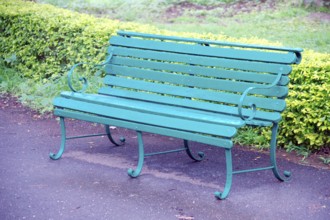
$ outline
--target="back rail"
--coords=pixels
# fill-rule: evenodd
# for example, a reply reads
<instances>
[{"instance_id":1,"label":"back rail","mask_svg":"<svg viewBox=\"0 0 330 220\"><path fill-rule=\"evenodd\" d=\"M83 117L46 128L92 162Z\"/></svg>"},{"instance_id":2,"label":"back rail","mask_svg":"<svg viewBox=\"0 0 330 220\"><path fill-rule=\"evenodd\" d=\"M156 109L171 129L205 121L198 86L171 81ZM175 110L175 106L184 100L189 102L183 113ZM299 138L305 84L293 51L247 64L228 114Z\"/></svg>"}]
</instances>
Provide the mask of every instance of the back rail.
<instances>
[{"instance_id":1,"label":"back rail","mask_svg":"<svg viewBox=\"0 0 330 220\"><path fill-rule=\"evenodd\" d=\"M171 95L180 97L185 98L201 99L207 101L222 103L226 103L232 105L238 105L241 95L237 94L211 91L204 89L185 87L151 82L129 78L107 75L104 81L106 85L118 87L124 89L133 90L137 90L147 92L157 93L163 95ZM285 108L285 101L281 99L265 98L264 97L248 96L243 104L244 105L250 105L250 103L254 103L260 108L270 110L279 111L283 111Z\"/></svg>"},{"instance_id":2,"label":"back rail","mask_svg":"<svg viewBox=\"0 0 330 220\"><path fill-rule=\"evenodd\" d=\"M285 51L297 53L296 54L299 59L296 64L298 64L301 60L301 52L304 51L300 48L294 48L270 46L266 46L250 44L235 43L210 40L200 39L182 37L172 36L168 36L153 34L139 33L135 32L123 31L118 31L117 34L124 37L134 37L152 39L158 39L163 41L166 40L180 42L186 42L197 43L203 45L215 45L229 47L247 48L254 49L266 50L281 51Z\"/></svg>"},{"instance_id":3,"label":"back rail","mask_svg":"<svg viewBox=\"0 0 330 220\"><path fill-rule=\"evenodd\" d=\"M283 51L272 52L274 51L251 50L245 49L245 50L234 48L226 48L212 47L210 46L206 47L199 44L176 43L172 42L168 42L153 40L132 38L128 38L119 36L115 36L110 39L110 44L113 45L135 48L146 50L151 50L184 54L203 56L212 57L245 60L272 63L291 64L295 62L297 58L295 53L291 52Z\"/></svg>"},{"instance_id":4,"label":"back rail","mask_svg":"<svg viewBox=\"0 0 330 220\"><path fill-rule=\"evenodd\" d=\"M257 87L261 85L256 83L250 83L237 81L212 78L199 77L195 75L180 74L176 73L171 73L144 69L132 67L113 65L108 65L106 68L106 72L111 75L123 76L130 77L139 78L139 80L147 80L158 81L158 83L169 83L178 86L186 86L204 89L209 89L237 93L243 93L247 88L252 87ZM270 89L265 89L253 90L250 94L256 94L264 96L275 97L282 97L286 96L288 92L288 88L284 86L276 86Z\"/></svg>"},{"instance_id":5,"label":"back rail","mask_svg":"<svg viewBox=\"0 0 330 220\"><path fill-rule=\"evenodd\" d=\"M282 71L283 75L288 75L292 70L290 65L267 63L230 59L200 56L196 55L179 54L175 53L164 52L149 50L145 50L130 48L120 47L116 47L110 46L107 53L111 53L114 56L129 57L133 58L140 59L154 60L164 62L173 62L191 65L204 66L210 66L229 69L246 71L250 71L266 73L271 73L276 74L280 71Z\"/></svg>"},{"instance_id":6,"label":"back rail","mask_svg":"<svg viewBox=\"0 0 330 220\"><path fill-rule=\"evenodd\" d=\"M151 70L165 71L170 72L186 74L210 78L208 77L223 79L229 79L247 82L266 83L272 83L276 79L277 75L274 74L260 73L249 71L241 71L218 68L211 66L199 66L180 63L160 62L156 60L137 59L130 57L112 56L111 64L122 66L142 68L144 69ZM287 85L289 82L289 77L283 75L278 85Z\"/></svg>"},{"instance_id":7,"label":"back rail","mask_svg":"<svg viewBox=\"0 0 330 220\"><path fill-rule=\"evenodd\" d=\"M171 96L166 96L159 94L143 92L137 92L133 90L127 90L119 88L109 87L102 87L98 92L99 94L104 95L117 97L131 99L136 100L140 100L163 104L176 106L189 108L206 111L237 116L238 114L237 106L221 105L210 102L199 100L198 101L189 99L179 98ZM257 110L255 118L268 121L279 121L281 117L280 113L267 111L268 112ZM248 109L243 109L243 115L251 115L253 110Z\"/></svg>"}]
</instances>

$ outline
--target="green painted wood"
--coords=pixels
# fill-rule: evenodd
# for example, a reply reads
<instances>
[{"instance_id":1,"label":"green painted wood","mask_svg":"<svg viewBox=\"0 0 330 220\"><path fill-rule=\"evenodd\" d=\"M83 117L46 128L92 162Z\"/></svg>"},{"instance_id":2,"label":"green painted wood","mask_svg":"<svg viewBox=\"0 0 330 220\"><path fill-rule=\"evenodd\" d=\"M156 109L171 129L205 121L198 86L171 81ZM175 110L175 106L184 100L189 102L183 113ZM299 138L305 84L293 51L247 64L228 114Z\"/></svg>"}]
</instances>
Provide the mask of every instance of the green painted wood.
<instances>
[{"instance_id":1,"label":"green painted wood","mask_svg":"<svg viewBox=\"0 0 330 220\"><path fill-rule=\"evenodd\" d=\"M84 112L91 114L101 115L105 117L111 117L109 118L119 119L123 121L131 121L136 123L147 124L155 126L170 128L176 130L213 135L224 137L233 137L236 133L236 128L230 126L218 125L202 122L193 121L185 119L175 118L167 116L150 114L151 113L133 111L121 108L118 108L80 101L59 97L54 99L53 105L57 107L66 108L77 111Z\"/></svg>"},{"instance_id":2,"label":"green painted wood","mask_svg":"<svg viewBox=\"0 0 330 220\"><path fill-rule=\"evenodd\" d=\"M227 48L205 47L206 46L178 43L168 42L152 40L122 37L118 36L113 36L110 40L110 44L112 45L135 48L146 50L152 50L170 52L182 54L187 54L192 55L212 57L233 59L255 61L274 63L279 63L290 64L295 63L297 58L295 52L284 52L280 53L274 52L266 52L258 50L247 50Z\"/></svg>"},{"instance_id":3,"label":"green painted wood","mask_svg":"<svg viewBox=\"0 0 330 220\"><path fill-rule=\"evenodd\" d=\"M237 127L241 127L246 124L243 120L236 116L232 116L218 113L204 111L169 105L158 103L147 102L139 100L118 98L119 97L111 97L102 95L90 94L86 94L67 92L62 92L61 96L65 98L85 102L102 105L135 111L139 112L166 116L174 118L184 119L209 123L214 124L227 125Z\"/></svg>"},{"instance_id":4,"label":"green painted wood","mask_svg":"<svg viewBox=\"0 0 330 220\"><path fill-rule=\"evenodd\" d=\"M87 114L83 112L78 112L56 108L54 111L54 115L70 118L87 121L95 123L105 124L109 124L114 126L126 128L135 130L137 129L141 131L173 137L182 139L194 141L212 145L224 148L232 148L233 144L231 140L229 139L202 135L200 134L171 129L144 124L121 120L105 117L95 115Z\"/></svg>"},{"instance_id":5,"label":"green painted wood","mask_svg":"<svg viewBox=\"0 0 330 220\"><path fill-rule=\"evenodd\" d=\"M57 153L50 152L49 157L54 160L56 160L60 159L65 150L66 140L67 140L66 133L66 129L65 122L63 117L60 117L60 121L61 135L61 142L60 147Z\"/></svg>"},{"instance_id":6,"label":"green painted wood","mask_svg":"<svg viewBox=\"0 0 330 220\"><path fill-rule=\"evenodd\" d=\"M284 170L282 176L278 168L276 160L277 136L279 127L277 123L274 123L272 127L272 131L270 145L270 154L271 164L273 167L272 171L276 178L281 181L290 181L290 180L292 177L291 172L289 171Z\"/></svg>"},{"instance_id":7,"label":"green painted wood","mask_svg":"<svg viewBox=\"0 0 330 220\"><path fill-rule=\"evenodd\" d=\"M129 168L127 172L130 177L134 178L139 176L142 170L144 162L145 155L144 150L144 145L143 141L142 132L138 130L136 130L138 142L138 163L136 169Z\"/></svg>"},{"instance_id":8,"label":"green painted wood","mask_svg":"<svg viewBox=\"0 0 330 220\"><path fill-rule=\"evenodd\" d=\"M194 109L202 110L202 111L226 114L238 117L238 108L233 106L229 106L220 104L217 104L195 100L186 99L168 96L163 96L158 94L146 93L142 93L144 92L139 93L134 91L117 89L116 88L104 87L99 90L98 92L105 95L125 98L133 100L136 99L136 100L152 102L157 103L170 105L189 108ZM261 121L272 122L277 122L281 120L281 114L277 112L271 112L257 111L255 118L252 122L256 121L256 123L260 123ZM247 109L243 109L243 114L247 115L251 115L251 110Z\"/></svg>"},{"instance_id":9,"label":"green painted wood","mask_svg":"<svg viewBox=\"0 0 330 220\"><path fill-rule=\"evenodd\" d=\"M135 67L153 70L157 70L187 74L199 76L210 77L215 77L221 79L229 79L243 81L247 82L266 83L271 84L276 78L276 74L267 74L248 71L239 71L231 69L215 68L212 66L203 66L187 65L180 63L173 63L163 62L152 60L147 60L137 59L130 57L126 57L114 56L111 61L111 64L119 65L122 66ZM289 82L289 76L282 76L281 80L279 85L287 85ZM108 65L104 68L108 71Z\"/></svg>"},{"instance_id":10,"label":"green painted wood","mask_svg":"<svg viewBox=\"0 0 330 220\"><path fill-rule=\"evenodd\" d=\"M189 98L193 98L211 101L238 105L241 95L239 94L221 92L211 91L205 89L201 89L185 87L180 87L171 85L155 83L144 81L118 77L108 75L105 78L105 84L113 86L122 87L128 89L133 89L140 90L148 92L153 92L161 94L165 94L184 97ZM277 111L283 111L285 108L285 101L280 99L263 98L251 96L248 96L245 100L245 104L254 103L260 108Z\"/></svg>"},{"instance_id":11,"label":"green painted wood","mask_svg":"<svg viewBox=\"0 0 330 220\"><path fill-rule=\"evenodd\" d=\"M203 40L126 32L119 32L119 36L112 37L110 41L112 45L108 50L110 55L105 63L106 67L105 87L101 88L97 94L88 94L69 92L62 92L60 97L54 98L54 114L61 117L62 143L58 154L50 154L51 158L58 159L64 151L65 140L99 135L86 135L66 138L64 122L64 118L72 118L106 125L106 135L110 135L109 125L132 129L138 132L139 152L139 162L136 170L128 170L129 176L136 177L141 172L145 155L141 132L149 132L183 139L185 147L179 150L187 150L188 155L194 160L203 160L204 154L198 153L199 157L193 156L189 150L188 141L194 141L226 148L226 183L223 191L215 193L216 197L222 199L226 198L231 188L233 174L271 169L277 178L284 181L289 179L290 173L285 170L283 178L278 172L275 159L275 153L278 123L281 119L281 112L286 108L284 99L288 92L287 85L289 81L288 75L293 70L289 64L301 62L301 49L265 47L255 45L237 44ZM271 166L246 170L237 170L233 171L231 149L233 145L231 138L236 134L237 129L245 125L258 126L272 126L271 151ZM257 105L255 112L246 107ZM250 117L253 112L256 116L251 120L243 120ZM159 153L170 153L178 150L171 150ZM265 89L255 89L261 86Z\"/></svg>"},{"instance_id":12,"label":"green painted wood","mask_svg":"<svg viewBox=\"0 0 330 220\"><path fill-rule=\"evenodd\" d=\"M254 83L243 82L231 80L222 80L213 78L209 78L194 76L171 73L144 69L124 66L112 65L107 65L106 73L137 78L144 80L152 80L157 81L161 83L171 83L172 85L183 86L187 86L205 89L212 89L224 91L235 92L243 93L247 88L252 87L257 87L262 85ZM288 88L281 86L274 86L273 88L267 89L253 90L252 94L257 94L266 96L277 97L285 97L288 93Z\"/></svg>"},{"instance_id":13,"label":"green painted wood","mask_svg":"<svg viewBox=\"0 0 330 220\"><path fill-rule=\"evenodd\" d=\"M283 75L287 75L292 72L292 67L289 65L270 63L257 62L244 60L231 59L217 58L213 57L197 56L190 55L165 52L146 50L136 49L132 48L116 47L112 46L108 48L108 53L113 53L114 56L135 57L135 58L144 59L157 60L167 62L173 62L205 66L211 66L215 67L233 69L247 71L254 71L259 72L272 73L276 74L282 69Z\"/></svg>"},{"instance_id":14,"label":"green painted wood","mask_svg":"<svg viewBox=\"0 0 330 220\"><path fill-rule=\"evenodd\" d=\"M165 40L187 42L196 43L204 45L216 45L233 47L244 48L249 48L265 50L285 51L299 53L303 52L303 49L299 48L278 47L272 46L257 45L227 42L216 41L210 40L201 39L189 38L173 36L168 36L152 34L141 33L124 31L119 31L116 33L120 36L129 37L134 37Z\"/></svg>"}]
</instances>

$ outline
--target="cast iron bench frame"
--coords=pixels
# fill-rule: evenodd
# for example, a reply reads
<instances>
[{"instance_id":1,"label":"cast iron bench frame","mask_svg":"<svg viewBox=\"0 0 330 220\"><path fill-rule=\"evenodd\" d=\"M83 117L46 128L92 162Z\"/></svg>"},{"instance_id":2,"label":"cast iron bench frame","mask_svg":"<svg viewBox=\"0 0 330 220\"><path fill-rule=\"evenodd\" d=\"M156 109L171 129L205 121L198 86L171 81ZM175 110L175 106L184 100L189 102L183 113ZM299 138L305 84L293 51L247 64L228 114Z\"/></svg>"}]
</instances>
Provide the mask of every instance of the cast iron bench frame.
<instances>
[{"instance_id":1,"label":"cast iron bench frame","mask_svg":"<svg viewBox=\"0 0 330 220\"><path fill-rule=\"evenodd\" d=\"M57 153L50 153L50 158L56 160L60 158L64 152L66 140L77 138L106 135L114 145L119 146L125 142L125 138L120 138L120 142L116 142L111 135L109 125L132 129L137 131L139 155L137 169L128 169L128 174L132 177L137 177L141 172L145 157L158 154L186 151L189 157L196 161L201 161L204 157L204 153L200 152L196 155L191 152L188 141L195 141L224 148L226 160L226 182L223 192L215 192L215 196L220 199L225 199L230 191L233 174L265 170L272 170L276 178L282 181L288 181L291 177L291 172L285 170L281 176L276 163L276 142L281 113L285 108L285 98L288 93L289 74L292 70L291 65L300 63L302 49L264 46L232 43L206 40L119 31L116 36L111 37L106 61L98 66L104 66L107 73L104 81L106 86L101 88L97 94L86 94L87 78L79 78L83 85L81 90L76 90L71 82L73 73L76 67L85 63L75 64L68 73L68 82L71 92L62 92L60 96L54 99L54 114L60 117L61 137L61 146ZM246 126L272 126L272 132L270 146L270 166L243 170L233 170L232 161L232 151L233 143L231 139L235 136L237 129ZM184 139L184 147L179 149L153 153L145 154L142 136L142 132L149 132ZM99 134L71 137L66 137L65 118L71 118L105 125L105 134Z\"/></svg>"}]
</instances>

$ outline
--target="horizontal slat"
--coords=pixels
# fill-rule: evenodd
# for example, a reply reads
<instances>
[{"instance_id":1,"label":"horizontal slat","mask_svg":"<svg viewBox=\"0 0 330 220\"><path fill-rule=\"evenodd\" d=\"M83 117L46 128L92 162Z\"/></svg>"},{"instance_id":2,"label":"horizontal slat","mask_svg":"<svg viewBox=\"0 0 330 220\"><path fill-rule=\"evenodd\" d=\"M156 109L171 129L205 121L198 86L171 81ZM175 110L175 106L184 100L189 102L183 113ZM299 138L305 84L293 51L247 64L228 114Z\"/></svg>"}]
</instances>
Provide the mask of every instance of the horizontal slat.
<instances>
[{"instance_id":1,"label":"horizontal slat","mask_svg":"<svg viewBox=\"0 0 330 220\"><path fill-rule=\"evenodd\" d=\"M241 127L246 124L242 119L233 116L215 113L180 107L157 103L158 104L139 100L127 99L115 97L93 94L87 94L67 92L62 92L60 96L70 99L108 106L131 110L135 111L148 113L156 115L162 115L171 117L175 118L179 118L215 124L227 125L237 127Z\"/></svg>"},{"instance_id":2,"label":"horizontal slat","mask_svg":"<svg viewBox=\"0 0 330 220\"><path fill-rule=\"evenodd\" d=\"M125 66L111 65L107 65L106 70L108 73L113 74L132 77L149 80L153 80L163 82L186 86L190 86L199 88L221 90L221 91L238 92L243 93L247 88L252 87L257 87L262 86L259 84L251 83L235 81L231 80L224 80L194 76L178 74L169 73L138 68L129 67ZM288 87L279 86L275 86L270 89L264 89L252 90L250 94L257 94L266 96L283 97L287 95L288 91Z\"/></svg>"},{"instance_id":3,"label":"horizontal slat","mask_svg":"<svg viewBox=\"0 0 330 220\"><path fill-rule=\"evenodd\" d=\"M105 84L113 86L117 86L130 89L143 90L145 91L171 95L192 98L201 99L209 101L219 102L231 104L238 105L241 95L229 93L211 91L202 89L184 87L155 83L150 82L112 76L109 75L105 77ZM257 105L257 107L270 110L281 111L285 110L285 101L279 99L261 98L252 96L248 96L245 100L245 105L249 105L249 103L253 103Z\"/></svg>"},{"instance_id":4,"label":"horizontal slat","mask_svg":"<svg viewBox=\"0 0 330 220\"><path fill-rule=\"evenodd\" d=\"M228 126L212 124L201 122L199 122L183 119L169 117L145 113L124 109L107 106L69 99L61 97L56 97L53 102L55 107L67 108L73 110L79 111L111 118L116 119L155 126L160 127L168 128L176 130L213 135L230 138L236 134L236 128Z\"/></svg>"},{"instance_id":5,"label":"horizontal slat","mask_svg":"<svg viewBox=\"0 0 330 220\"><path fill-rule=\"evenodd\" d=\"M171 63L161 62L149 60L136 59L129 57L124 57L114 56L111 61L111 64L122 65L126 66L143 68L147 69L167 71L183 73L194 75L209 77L214 77L224 79L230 79L250 82L263 83L272 83L276 78L276 74L263 74L252 72L244 71L224 70L226 69L207 67L203 66L187 65L176 63ZM289 82L289 76L282 76L281 81L280 79L279 85L287 85Z\"/></svg>"},{"instance_id":6,"label":"horizontal slat","mask_svg":"<svg viewBox=\"0 0 330 220\"><path fill-rule=\"evenodd\" d=\"M163 40L178 41L185 42L189 42L207 45L211 44L212 45L228 46L232 47L247 48L260 49L265 50L286 51L292 52L299 53L303 51L301 48L291 48L283 47L269 46L259 45L247 44L228 42L217 41L211 40L199 39L182 37L172 36L168 36L152 34L141 33L124 31L118 31L117 34L121 36L130 37L150 38Z\"/></svg>"},{"instance_id":7,"label":"horizontal slat","mask_svg":"<svg viewBox=\"0 0 330 220\"><path fill-rule=\"evenodd\" d=\"M237 107L218 104L207 102L203 102L195 100L178 98L169 96L165 96L149 93L144 93L107 87L104 87L99 90L99 94L110 96L127 98L128 99L134 99L149 102L158 103L176 106L194 109L202 110L202 111L218 113L230 115L238 117L238 109ZM256 111L255 119L252 121L256 121L256 123L269 122L279 122L281 119L281 114L277 112L272 112ZM249 109L243 109L243 116L250 116L253 112ZM266 123L265 127L271 125Z\"/></svg>"},{"instance_id":8,"label":"horizontal slat","mask_svg":"<svg viewBox=\"0 0 330 220\"><path fill-rule=\"evenodd\" d=\"M181 131L148 125L142 124L110 118L87 114L82 112L76 112L68 110L59 109L55 109L54 112L55 115L65 117L97 123L110 125L146 132L168 136L193 141L199 142L215 146L226 148L232 148L233 144L231 140L223 138L217 138L209 136Z\"/></svg>"},{"instance_id":9,"label":"horizontal slat","mask_svg":"<svg viewBox=\"0 0 330 220\"><path fill-rule=\"evenodd\" d=\"M121 37L119 36L113 36L110 40L110 44L119 46L135 48L150 50L170 52L184 54L212 57L213 57L243 60L258 61L258 62L275 63L291 64L296 61L296 57L295 53L291 52L284 52L280 53L255 50L247 50L227 48L218 48L214 47L188 44L169 42L142 39Z\"/></svg>"},{"instance_id":10,"label":"horizontal slat","mask_svg":"<svg viewBox=\"0 0 330 220\"><path fill-rule=\"evenodd\" d=\"M149 93L138 92L107 87L104 87L99 90L99 94L102 94L112 96L121 97L125 98L151 102L164 104L195 109L217 113L226 114L238 117L238 109L237 107L218 104L207 102L203 102L195 100L185 99L167 96L165 96ZM281 118L280 113L276 112L272 112L256 111L255 119L256 123L260 123L265 121L270 122L279 122ZM252 111L248 109L243 109L243 116L250 116L252 113ZM264 126L271 125L268 124Z\"/></svg>"},{"instance_id":11,"label":"horizontal slat","mask_svg":"<svg viewBox=\"0 0 330 220\"><path fill-rule=\"evenodd\" d=\"M207 57L173 53L145 50L130 48L116 47L110 46L108 52L113 54L114 56L118 55L119 56L132 57L146 59L157 60L167 62L174 62L188 64L205 66L225 68L239 70L272 73L278 74L282 70L283 75L287 75L292 71L292 67L288 65L280 64L276 64L256 62L240 60L227 59L221 58Z\"/></svg>"}]
</instances>

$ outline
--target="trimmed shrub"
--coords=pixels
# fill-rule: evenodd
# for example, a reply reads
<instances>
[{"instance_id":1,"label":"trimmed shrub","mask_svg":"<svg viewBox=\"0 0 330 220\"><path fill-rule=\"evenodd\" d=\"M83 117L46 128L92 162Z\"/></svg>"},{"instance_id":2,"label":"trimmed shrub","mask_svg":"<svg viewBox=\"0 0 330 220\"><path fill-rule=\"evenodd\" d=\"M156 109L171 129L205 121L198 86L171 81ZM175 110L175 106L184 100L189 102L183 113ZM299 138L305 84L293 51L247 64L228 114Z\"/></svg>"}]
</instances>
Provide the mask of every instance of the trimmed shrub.
<instances>
[{"instance_id":1,"label":"trimmed shrub","mask_svg":"<svg viewBox=\"0 0 330 220\"><path fill-rule=\"evenodd\" d=\"M290 90L287 105L287 109L283 115L283 120L280 143L286 144L290 141L298 145L303 145L308 146L309 149L314 150L318 149L323 146L330 146L330 54L323 54L310 51L306 51L303 55L304 58L302 63L294 68L295 69L290 76Z\"/></svg>"},{"instance_id":2,"label":"trimmed shrub","mask_svg":"<svg viewBox=\"0 0 330 220\"><path fill-rule=\"evenodd\" d=\"M99 19L85 14L81 14L62 9L50 5L14 0L12 1L0 0L0 14L1 31L0 55L12 66L24 74L24 76L38 80L42 79L55 78L62 75L76 62L89 62L96 63L101 61L105 56L105 47L109 38L119 29L137 30L144 31L156 28L130 23L121 23L115 20Z\"/></svg>"},{"instance_id":3,"label":"trimmed shrub","mask_svg":"<svg viewBox=\"0 0 330 220\"><path fill-rule=\"evenodd\" d=\"M85 14L81 14L52 6L17 0L0 0L0 57L6 64L22 73L24 77L39 83L48 84L54 84L58 78L62 82L63 77L71 66L75 63L82 62L98 63L104 60L106 54L105 50L108 44L108 39L119 30L129 30L139 32L182 36L215 40L229 41L267 45L280 45L276 43L272 43L262 39L254 38L247 39L243 38L237 39L222 35L185 33L176 33L158 29L152 26L133 23L125 23L115 20L96 18ZM283 114L283 119L279 137L279 143L284 146L288 144L303 145L311 150L315 150L330 146L330 101L329 97L330 91L330 55L306 50L303 54L303 60L301 64L294 67L291 76L290 91L287 103L287 109ZM258 140L267 141L269 136L264 136L268 138L254 138ZM269 131L260 132L260 130L255 133L268 134Z\"/></svg>"}]
</instances>

